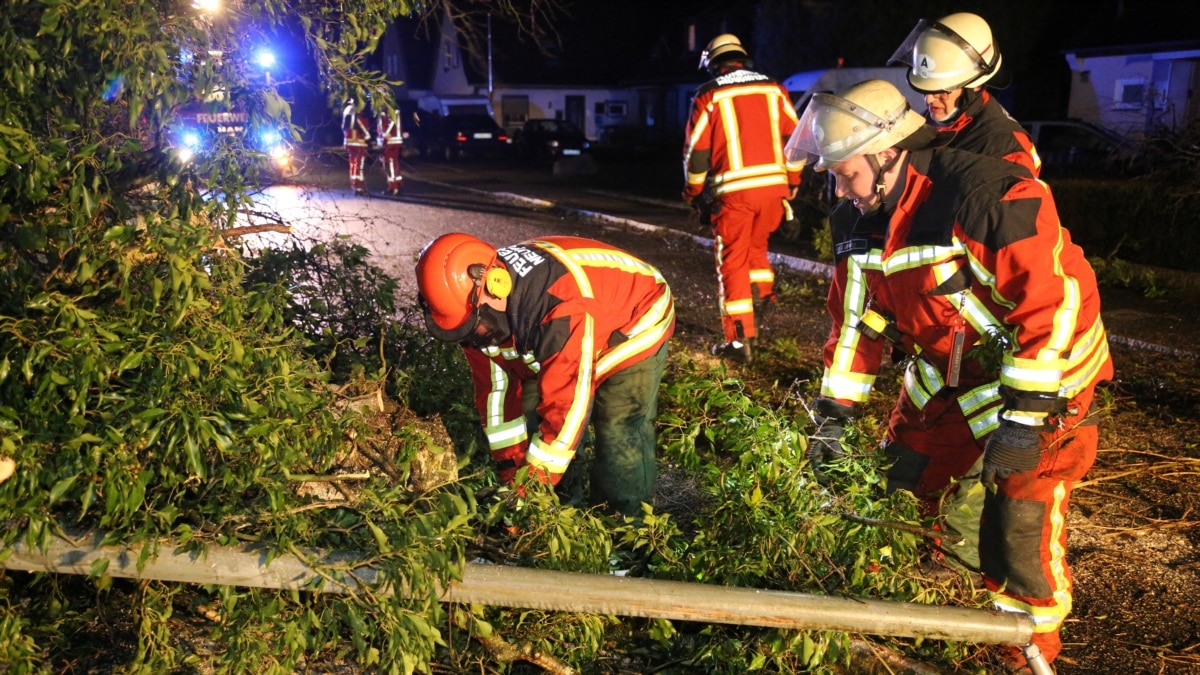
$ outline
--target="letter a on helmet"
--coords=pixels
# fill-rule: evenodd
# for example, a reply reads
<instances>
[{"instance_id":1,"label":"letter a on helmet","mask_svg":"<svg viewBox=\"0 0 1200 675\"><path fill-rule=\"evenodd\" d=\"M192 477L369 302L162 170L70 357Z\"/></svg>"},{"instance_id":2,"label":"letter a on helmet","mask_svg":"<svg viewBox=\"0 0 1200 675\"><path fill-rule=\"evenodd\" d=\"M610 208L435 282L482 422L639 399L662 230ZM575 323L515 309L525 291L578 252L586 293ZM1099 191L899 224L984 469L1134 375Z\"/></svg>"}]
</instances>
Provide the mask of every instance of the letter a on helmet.
<instances>
[{"instance_id":1,"label":"letter a on helmet","mask_svg":"<svg viewBox=\"0 0 1200 675\"><path fill-rule=\"evenodd\" d=\"M416 274L419 290L419 301L424 312L426 327L430 334L440 340L460 342L473 332L478 321L478 301L486 271L497 264L497 253L494 247L471 235L460 233L451 233L435 239L422 250L416 268Z\"/></svg>"}]
</instances>

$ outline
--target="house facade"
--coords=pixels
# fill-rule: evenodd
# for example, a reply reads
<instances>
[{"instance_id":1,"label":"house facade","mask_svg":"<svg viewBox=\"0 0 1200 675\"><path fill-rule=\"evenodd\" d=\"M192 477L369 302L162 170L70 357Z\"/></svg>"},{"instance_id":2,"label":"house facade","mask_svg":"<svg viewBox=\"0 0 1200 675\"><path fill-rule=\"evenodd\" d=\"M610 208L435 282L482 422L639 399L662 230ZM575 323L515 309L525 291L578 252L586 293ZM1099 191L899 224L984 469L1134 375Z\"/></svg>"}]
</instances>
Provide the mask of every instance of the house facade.
<instances>
[{"instance_id":1,"label":"house facade","mask_svg":"<svg viewBox=\"0 0 1200 675\"><path fill-rule=\"evenodd\" d=\"M497 122L514 135L529 118L549 118L573 121L592 141L681 144L695 91L708 77L697 69L700 53L710 36L732 31L749 36L750 26L729 23L721 14L703 14L674 21L647 44L623 45L618 55L623 60L605 59L619 64L616 75L600 76L578 61L529 50L528 45L519 45L498 32L486 59L473 59L461 49L456 28L446 15L439 21L399 20L381 41L381 69L390 80L402 81L395 89L396 99L424 109L443 112L455 102L475 102L486 99Z\"/></svg>"},{"instance_id":2,"label":"house facade","mask_svg":"<svg viewBox=\"0 0 1200 675\"><path fill-rule=\"evenodd\" d=\"M599 140L610 128L631 124L636 96L630 89L618 87L593 87L562 85L519 85L502 84L494 86L491 97L497 121L510 132L520 129L526 120L534 118L549 118L570 121L580 128L590 140Z\"/></svg>"},{"instance_id":3,"label":"house facade","mask_svg":"<svg viewBox=\"0 0 1200 675\"><path fill-rule=\"evenodd\" d=\"M1097 124L1124 136L1136 139L1158 130L1178 132L1200 119L1200 97L1192 95L1200 89L1200 41L1179 42L1081 49L1064 51L1071 73L1068 116Z\"/></svg>"},{"instance_id":4,"label":"house facade","mask_svg":"<svg viewBox=\"0 0 1200 675\"><path fill-rule=\"evenodd\" d=\"M634 89L616 85L609 86L573 83L515 82L505 75L492 72L490 57L485 72L476 67L460 47L457 33L452 22L444 17L434 31L430 24L417 25L411 22L398 22L389 30L381 44L383 73L390 79L403 82L395 88L396 99L413 102L420 108L444 114L470 104L475 111L481 101L486 103L488 113L511 134L517 132L529 118L549 118L572 121L592 140L600 139L608 128L638 123L638 96Z\"/></svg>"}]
</instances>

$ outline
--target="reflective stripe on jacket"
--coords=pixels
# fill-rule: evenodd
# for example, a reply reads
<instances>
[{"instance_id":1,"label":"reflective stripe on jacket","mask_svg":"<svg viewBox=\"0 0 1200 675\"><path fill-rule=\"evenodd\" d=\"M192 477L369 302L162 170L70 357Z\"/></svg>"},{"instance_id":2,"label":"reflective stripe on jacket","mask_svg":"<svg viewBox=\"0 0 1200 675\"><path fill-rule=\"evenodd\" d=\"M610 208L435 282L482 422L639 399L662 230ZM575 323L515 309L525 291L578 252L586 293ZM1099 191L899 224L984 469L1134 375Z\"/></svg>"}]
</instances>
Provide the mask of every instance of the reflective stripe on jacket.
<instances>
[{"instance_id":1,"label":"reflective stripe on jacket","mask_svg":"<svg viewBox=\"0 0 1200 675\"><path fill-rule=\"evenodd\" d=\"M674 332L673 300L668 285L657 269L628 253L604 243L577 237L549 237L502 248L497 252L513 279L507 314L514 335L508 345L485 352L466 346L472 368L475 396L493 454L509 445L517 449L527 446L525 461L553 473L562 473L572 459L587 423L595 390L609 375L654 355ZM532 436L525 430L519 381L537 375L541 426Z\"/></svg>"},{"instance_id":2,"label":"reflective stripe on jacket","mask_svg":"<svg viewBox=\"0 0 1200 675\"><path fill-rule=\"evenodd\" d=\"M403 145L403 138L401 126L399 119L394 119L385 112L379 115L377 121L377 143L380 145Z\"/></svg>"},{"instance_id":3,"label":"reflective stripe on jacket","mask_svg":"<svg viewBox=\"0 0 1200 675\"><path fill-rule=\"evenodd\" d=\"M796 114L786 90L771 78L748 70L735 70L718 76L701 87L695 97L686 132L686 144L684 152L685 196L690 200L700 195L708 182L715 195L757 188L770 188L780 197L788 196L788 185L799 185L803 163L787 163L782 149L797 124Z\"/></svg>"},{"instance_id":4,"label":"reflective stripe on jacket","mask_svg":"<svg viewBox=\"0 0 1200 675\"><path fill-rule=\"evenodd\" d=\"M855 327L868 308L889 317L901 336L899 348L916 359L905 372L905 390L919 407L943 392L955 396L979 437L996 426L1000 401L999 386L1069 399L1113 374L1094 272L1060 223L1048 188L1004 161L951 149L914 151L905 169L903 192L890 215L861 217L849 202L843 202L830 215L835 248L840 252L827 303L834 325L826 345L822 394L848 404L865 402L883 360L884 339L868 337ZM947 378L955 333L964 334L960 384L949 392ZM1006 345L988 336L1010 335Z\"/></svg>"},{"instance_id":5,"label":"reflective stripe on jacket","mask_svg":"<svg viewBox=\"0 0 1200 675\"><path fill-rule=\"evenodd\" d=\"M347 106L343 111L343 120L342 124L344 136L344 146L367 147L367 142L370 137L369 123L365 114L361 112L356 112L353 106Z\"/></svg>"}]
</instances>

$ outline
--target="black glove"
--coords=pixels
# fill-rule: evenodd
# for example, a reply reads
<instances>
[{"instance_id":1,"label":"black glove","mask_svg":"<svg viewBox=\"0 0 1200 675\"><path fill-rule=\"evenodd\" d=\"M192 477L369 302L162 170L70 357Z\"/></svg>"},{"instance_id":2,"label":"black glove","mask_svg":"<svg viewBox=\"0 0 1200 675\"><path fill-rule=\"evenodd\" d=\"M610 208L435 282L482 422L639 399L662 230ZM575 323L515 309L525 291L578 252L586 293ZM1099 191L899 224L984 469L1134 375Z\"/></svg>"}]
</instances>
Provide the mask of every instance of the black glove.
<instances>
[{"instance_id":1,"label":"black glove","mask_svg":"<svg viewBox=\"0 0 1200 675\"><path fill-rule=\"evenodd\" d=\"M693 218L698 225L711 227L714 203L707 195L703 194L692 199L689 203L693 211Z\"/></svg>"},{"instance_id":2,"label":"black glove","mask_svg":"<svg viewBox=\"0 0 1200 675\"><path fill-rule=\"evenodd\" d=\"M1013 473L1036 469L1041 457L1040 437L1041 429L1002 419L997 429L991 434L985 446L981 480L984 485L994 488L996 479L1006 479Z\"/></svg>"},{"instance_id":3,"label":"black glove","mask_svg":"<svg viewBox=\"0 0 1200 675\"><path fill-rule=\"evenodd\" d=\"M808 441L807 456L811 467L819 483L826 483L827 479L821 468L823 463L843 458L846 454L841 442L846 421L853 418L855 411L853 407L840 404L830 399L822 398L817 400L814 406L816 413L814 417L817 427Z\"/></svg>"}]
</instances>

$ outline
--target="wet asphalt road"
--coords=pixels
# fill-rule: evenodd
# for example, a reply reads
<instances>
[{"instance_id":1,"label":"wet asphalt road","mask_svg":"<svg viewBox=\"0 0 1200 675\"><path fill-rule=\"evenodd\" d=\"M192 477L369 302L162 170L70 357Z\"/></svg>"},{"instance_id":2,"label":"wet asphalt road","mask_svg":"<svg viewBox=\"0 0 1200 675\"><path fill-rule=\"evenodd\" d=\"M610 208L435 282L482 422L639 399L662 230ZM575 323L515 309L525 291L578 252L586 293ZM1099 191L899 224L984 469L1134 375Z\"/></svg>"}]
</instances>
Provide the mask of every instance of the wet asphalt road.
<instances>
[{"instance_id":1,"label":"wet asphalt road","mask_svg":"<svg viewBox=\"0 0 1200 675\"><path fill-rule=\"evenodd\" d=\"M395 197L383 195L382 176L367 170L368 196L355 196L346 183L322 188L320 182L270 186L257 199L248 224L280 223L292 229L288 234L271 232L244 237L247 248L287 245L289 238L309 243L349 236L372 251L374 264L400 281L402 293L416 292L412 271L421 248L432 239L449 232L468 232L499 246L538 236L565 234L599 237L606 227L622 227L627 222L688 229L690 212L683 203L587 187L586 177L566 182L555 179L548 169L530 168L482 161L448 163L407 163L403 193ZM610 222L582 217L581 213L607 214Z\"/></svg>"}]
</instances>

